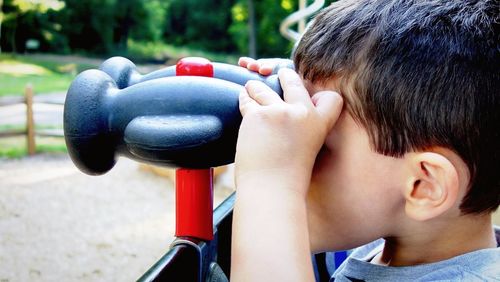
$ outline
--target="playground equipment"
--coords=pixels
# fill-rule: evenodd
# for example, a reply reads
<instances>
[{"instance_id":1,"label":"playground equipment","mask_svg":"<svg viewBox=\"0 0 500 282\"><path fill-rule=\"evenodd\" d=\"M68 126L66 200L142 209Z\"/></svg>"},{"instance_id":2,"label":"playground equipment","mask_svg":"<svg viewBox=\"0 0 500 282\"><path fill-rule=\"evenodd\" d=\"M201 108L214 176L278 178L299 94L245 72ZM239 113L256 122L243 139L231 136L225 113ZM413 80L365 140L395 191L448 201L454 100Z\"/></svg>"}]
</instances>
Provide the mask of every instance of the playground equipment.
<instances>
[{"instance_id":1,"label":"playground equipment","mask_svg":"<svg viewBox=\"0 0 500 282\"><path fill-rule=\"evenodd\" d=\"M299 0L299 10L291 14L283 20L280 26L280 32L284 37L293 42L297 42L305 30L306 26L306 21L309 17L322 8L325 2L324 0L315 0L311 5L307 6L306 0ZM298 30L296 31L290 28L293 24L298 24Z\"/></svg>"},{"instance_id":2,"label":"playground equipment","mask_svg":"<svg viewBox=\"0 0 500 282\"><path fill-rule=\"evenodd\" d=\"M176 167L193 168L206 168L233 163L237 134L241 117L238 106L238 96L245 82L252 79L262 81L280 94L281 90L276 75L265 77L240 67L223 64L212 64L207 60L199 58L187 58L180 61L174 68L170 67L141 77L136 71L134 64L124 58L111 58L103 63L100 70L89 70L79 74L70 86L66 100L64 116L64 130L69 153L75 164L83 171L89 174L102 174L111 169L115 162L115 156L119 155L145 162Z\"/></svg>"},{"instance_id":3,"label":"playground equipment","mask_svg":"<svg viewBox=\"0 0 500 282\"><path fill-rule=\"evenodd\" d=\"M231 163L234 159L238 129L242 118L239 111L238 96L247 80L261 80L281 96L282 92L277 75L263 76L241 67L211 62L202 58L186 58L179 61L176 65L144 75L138 73L134 64L125 58L115 57L104 62L98 70L89 70L78 75L69 88L65 104L64 117L64 131L69 154L78 168L88 174L96 175L105 173L114 167L116 155L120 155L143 162L178 168L176 172L176 237L168 253L141 277L138 281L227 281L230 274L230 266L232 211L235 195L231 195L213 212L213 167ZM328 281L329 275L326 264L326 253L313 256L318 281Z\"/></svg>"},{"instance_id":4,"label":"playground equipment","mask_svg":"<svg viewBox=\"0 0 500 282\"><path fill-rule=\"evenodd\" d=\"M137 72L134 64L127 59L115 57L104 62L99 70L89 70L79 74L69 88L65 104L64 121L65 138L70 156L80 170L93 175L105 173L113 167L116 155L122 155L139 161L180 168L176 171L176 239L172 244L170 251L142 277L139 281L227 281L230 268L230 242L232 210L234 195L230 197L213 212L213 202L212 167L233 162L239 125L241 121L238 103L238 97L244 83L250 79L263 81L278 93L282 92L276 76L263 77L242 67L213 63L201 58L185 58L176 65L142 76Z\"/></svg>"}]
</instances>

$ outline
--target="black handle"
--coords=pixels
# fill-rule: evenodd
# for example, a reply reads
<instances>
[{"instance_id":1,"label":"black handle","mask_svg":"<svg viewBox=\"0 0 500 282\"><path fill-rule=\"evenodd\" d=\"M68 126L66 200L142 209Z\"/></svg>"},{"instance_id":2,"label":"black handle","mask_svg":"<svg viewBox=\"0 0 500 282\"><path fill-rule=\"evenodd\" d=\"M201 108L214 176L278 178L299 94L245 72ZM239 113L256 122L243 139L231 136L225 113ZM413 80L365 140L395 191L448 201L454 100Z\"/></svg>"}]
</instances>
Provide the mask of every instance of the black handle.
<instances>
[{"instance_id":1,"label":"black handle","mask_svg":"<svg viewBox=\"0 0 500 282\"><path fill-rule=\"evenodd\" d=\"M214 78L192 76L168 77L145 81L120 90L113 79L107 74L99 70L89 70L79 74L71 85L66 98L64 114L64 128L67 147L73 162L83 171L89 174L102 174L114 167L116 155L121 155L141 161L175 167L198 168L215 167L233 162L238 131L241 120L238 102L238 96L243 86L232 82Z\"/></svg>"}]
</instances>

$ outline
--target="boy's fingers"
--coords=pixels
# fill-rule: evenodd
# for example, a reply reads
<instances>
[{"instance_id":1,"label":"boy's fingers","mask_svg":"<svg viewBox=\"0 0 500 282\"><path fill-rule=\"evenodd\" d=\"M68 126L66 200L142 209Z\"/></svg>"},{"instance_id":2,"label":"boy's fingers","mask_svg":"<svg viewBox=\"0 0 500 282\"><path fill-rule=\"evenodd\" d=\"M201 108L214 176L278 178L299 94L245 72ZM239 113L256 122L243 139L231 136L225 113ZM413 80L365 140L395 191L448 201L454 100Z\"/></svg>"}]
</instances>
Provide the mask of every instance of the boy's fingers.
<instances>
[{"instance_id":1,"label":"boy's fingers","mask_svg":"<svg viewBox=\"0 0 500 282\"><path fill-rule=\"evenodd\" d=\"M272 74L272 73L274 66L273 66L269 64L263 64L259 69L259 73L262 75L266 76Z\"/></svg>"},{"instance_id":2,"label":"boy's fingers","mask_svg":"<svg viewBox=\"0 0 500 282\"><path fill-rule=\"evenodd\" d=\"M255 60L249 57L240 57L238 61L238 65L242 67L245 67L245 69L250 62L255 62Z\"/></svg>"},{"instance_id":3,"label":"boy's fingers","mask_svg":"<svg viewBox=\"0 0 500 282\"><path fill-rule=\"evenodd\" d=\"M258 106L257 102L250 98L248 94L245 90L242 90L239 95L239 108L242 115L243 116L250 111Z\"/></svg>"},{"instance_id":4,"label":"boy's fingers","mask_svg":"<svg viewBox=\"0 0 500 282\"><path fill-rule=\"evenodd\" d=\"M283 68L279 70L278 74L281 86L283 89L284 96L284 100L289 103L300 103L312 106L311 98L300 77L296 72L290 69Z\"/></svg>"},{"instance_id":5,"label":"boy's fingers","mask_svg":"<svg viewBox=\"0 0 500 282\"><path fill-rule=\"evenodd\" d=\"M258 72L259 72L260 64L258 61L252 58L248 57L240 57L238 61L238 65L242 67L246 68L251 71Z\"/></svg>"},{"instance_id":6,"label":"boy's fingers","mask_svg":"<svg viewBox=\"0 0 500 282\"><path fill-rule=\"evenodd\" d=\"M255 100L258 104L263 105L268 105L276 103L281 103L283 102L279 96L269 87L265 84L259 81L253 81L251 80L246 83L245 87L251 99Z\"/></svg>"},{"instance_id":7,"label":"boy's fingers","mask_svg":"<svg viewBox=\"0 0 500 282\"><path fill-rule=\"evenodd\" d=\"M255 72L259 72L260 65L257 61L253 60L253 61L248 62L246 68L251 71Z\"/></svg>"},{"instance_id":8,"label":"boy's fingers","mask_svg":"<svg viewBox=\"0 0 500 282\"><path fill-rule=\"evenodd\" d=\"M342 110L343 106L343 100L341 96L337 92L329 91L321 91L314 94L312 98L313 103L317 111L327 122L329 129L335 124Z\"/></svg>"}]
</instances>

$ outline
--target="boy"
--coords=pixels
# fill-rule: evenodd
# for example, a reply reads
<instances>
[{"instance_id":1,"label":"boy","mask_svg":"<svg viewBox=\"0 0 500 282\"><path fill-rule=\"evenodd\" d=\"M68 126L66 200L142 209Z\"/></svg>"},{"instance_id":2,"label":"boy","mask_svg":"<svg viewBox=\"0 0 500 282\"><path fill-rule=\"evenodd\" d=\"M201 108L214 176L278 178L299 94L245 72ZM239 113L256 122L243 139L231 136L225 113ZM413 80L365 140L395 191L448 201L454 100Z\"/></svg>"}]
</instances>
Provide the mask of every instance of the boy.
<instances>
[{"instance_id":1,"label":"boy","mask_svg":"<svg viewBox=\"0 0 500 282\"><path fill-rule=\"evenodd\" d=\"M249 82L240 96L240 109L243 115L236 155L236 174L237 198L234 209L232 266L231 277L233 281L313 281L310 253L359 247L332 276L337 281L390 281L437 280L490 281L500 279L500 231L495 235L490 215L500 204L500 90L499 1L455 1L363 0L337 2L320 13L305 33L294 54L295 71L280 69L279 76L284 92L284 102L262 83ZM269 65L244 58L240 64L267 75L271 69Z\"/></svg>"}]
</instances>

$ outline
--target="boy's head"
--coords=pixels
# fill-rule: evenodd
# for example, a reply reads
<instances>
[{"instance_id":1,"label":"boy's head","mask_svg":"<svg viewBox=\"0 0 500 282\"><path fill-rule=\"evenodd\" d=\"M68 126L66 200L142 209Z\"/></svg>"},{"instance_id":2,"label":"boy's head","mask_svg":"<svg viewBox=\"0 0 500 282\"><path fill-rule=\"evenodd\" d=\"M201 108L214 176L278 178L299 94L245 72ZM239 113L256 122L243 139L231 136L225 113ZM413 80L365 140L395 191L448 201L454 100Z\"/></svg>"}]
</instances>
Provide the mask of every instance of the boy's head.
<instances>
[{"instance_id":1,"label":"boy's head","mask_svg":"<svg viewBox=\"0 0 500 282\"><path fill-rule=\"evenodd\" d=\"M466 1L355 0L337 2L320 12L302 38L294 54L296 69L308 83L315 85L333 85L343 95L348 115L366 131L371 148L379 154L397 159L414 152L452 152L442 154L456 164L458 160L452 161L454 154L464 165L467 177L460 180L465 181L466 191L459 196L459 209L464 214L475 214L488 213L496 210L500 202L500 67L499 4L498 0ZM390 171L383 167L383 162L370 164L391 178ZM359 178L366 178L364 171L359 171ZM431 173L427 168L422 167L423 173ZM412 185L419 185L418 178ZM334 151L330 157L337 157Z\"/></svg>"}]
</instances>

